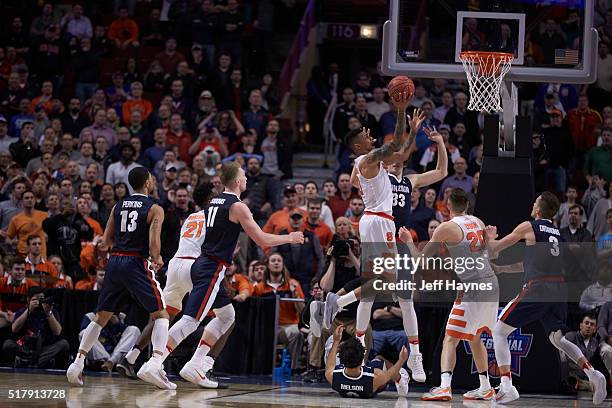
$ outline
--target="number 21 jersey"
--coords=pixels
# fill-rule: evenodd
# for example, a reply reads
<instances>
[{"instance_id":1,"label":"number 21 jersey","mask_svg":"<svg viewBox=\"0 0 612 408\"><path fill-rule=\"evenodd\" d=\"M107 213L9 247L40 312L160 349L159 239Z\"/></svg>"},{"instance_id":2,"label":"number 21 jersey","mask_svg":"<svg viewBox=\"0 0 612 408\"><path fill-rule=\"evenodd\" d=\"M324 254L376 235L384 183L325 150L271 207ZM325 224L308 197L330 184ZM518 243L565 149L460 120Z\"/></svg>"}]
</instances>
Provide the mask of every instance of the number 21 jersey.
<instances>
[{"instance_id":1,"label":"number 21 jersey","mask_svg":"<svg viewBox=\"0 0 612 408\"><path fill-rule=\"evenodd\" d=\"M136 193L119 201L114 208L114 242L113 251L128 252L135 252L139 254L144 258L149 258L149 231L148 214L150 209L155 203L151 197L141 194Z\"/></svg>"},{"instance_id":2,"label":"number 21 jersey","mask_svg":"<svg viewBox=\"0 0 612 408\"><path fill-rule=\"evenodd\" d=\"M230 209L232 205L241 201L234 193L224 192L211 200L209 206L206 210L206 239L202 246L202 255L218 258L230 264L232 259L232 255L235 249L241 228L240 224L230 221Z\"/></svg>"},{"instance_id":3,"label":"number 21 jersey","mask_svg":"<svg viewBox=\"0 0 612 408\"><path fill-rule=\"evenodd\" d=\"M177 257L191 257L196 258L200 256L201 252L201 248L204 242L206 234L206 219L205 210L204 210L190 214L184 222L181 229L180 234L179 246L177 251L174 256Z\"/></svg>"}]
</instances>

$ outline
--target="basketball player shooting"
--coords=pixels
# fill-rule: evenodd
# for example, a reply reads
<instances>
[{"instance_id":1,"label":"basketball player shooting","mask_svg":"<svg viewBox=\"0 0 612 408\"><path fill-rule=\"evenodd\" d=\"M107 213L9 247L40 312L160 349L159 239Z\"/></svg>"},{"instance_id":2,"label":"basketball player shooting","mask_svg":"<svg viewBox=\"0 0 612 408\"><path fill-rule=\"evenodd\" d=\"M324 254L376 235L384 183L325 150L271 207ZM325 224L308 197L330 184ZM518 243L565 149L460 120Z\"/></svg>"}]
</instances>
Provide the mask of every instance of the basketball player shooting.
<instances>
[{"instance_id":1,"label":"basketball player shooting","mask_svg":"<svg viewBox=\"0 0 612 408\"><path fill-rule=\"evenodd\" d=\"M531 216L535 220L522 222L509 234L500 240L496 240L497 236L496 227L488 226L486 232L492 257L498 253L522 240L526 243L523 261L525 276L525 283L521 291L502 311L493 331L495 357L500 370L501 384L496 396L496 403L506 403L519 399L519 393L513 384L510 370L511 356L508 337L513 331L534 321L540 321L553 346L564 353L583 369L589 380L593 391L593 404L598 405L606 399L606 380L603 374L594 369L578 347L566 339L564 335L568 330L566 325L567 309L567 289L563 276L563 247L559 244L562 240L559 230L551 221L559 209L559 201L553 193L543 192L534 202Z\"/></svg>"}]
</instances>

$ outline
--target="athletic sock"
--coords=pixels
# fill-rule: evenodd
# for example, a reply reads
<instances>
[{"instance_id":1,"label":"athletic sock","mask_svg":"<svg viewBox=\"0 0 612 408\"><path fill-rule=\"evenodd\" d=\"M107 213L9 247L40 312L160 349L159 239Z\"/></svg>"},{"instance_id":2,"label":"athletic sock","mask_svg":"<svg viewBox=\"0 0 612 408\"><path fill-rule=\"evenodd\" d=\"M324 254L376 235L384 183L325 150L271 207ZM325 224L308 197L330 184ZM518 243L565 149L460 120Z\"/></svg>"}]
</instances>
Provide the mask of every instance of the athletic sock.
<instances>
[{"instance_id":1,"label":"athletic sock","mask_svg":"<svg viewBox=\"0 0 612 408\"><path fill-rule=\"evenodd\" d=\"M91 321L87 327L84 332L80 343L79 350L83 350L88 353L98 339L100 335L102 328L97 322ZM77 356L82 353L78 353Z\"/></svg>"},{"instance_id":2,"label":"athletic sock","mask_svg":"<svg viewBox=\"0 0 612 408\"><path fill-rule=\"evenodd\" d=\"M501 375L501 385L504 387L511 387L512 385L512 379L510 371L509 373Z\"/></svg>"},{"instance_id":3,"label":"athletic sock","mask_svg":"<svg viewBox=\"0 0 612 408\"><path fill-rule=\"evenodd\" d=\"M585 373L589 379L590 380L595 371L591 364L588 361L582 365L582 368Z\"/></svg>"},{"instance_id":4,"label":"athletic sock","mask_svg":"<svg viewBox=\"0 0 612 408\"><path fill-rule=\"evenodd\" d=\"M203 361L212 347L203 340L201 340L191 360L190 361L195 363L199 366L203 366Z\"/></svg>"},{"instance_id":5,"label":"athletic sock","mask_svg":"<svg viewBox=\"0 0 612 408\"><path fill-rule=\"evenodd\" d=\"M419 348L419 341L418 339L416 340L409 340L409 348L410 354L418 354L420 353Z\"/></svg>"},{"instance_id":6,"label":"athletic sock","mask_svg":"<svg viewBox=\"0 0 612 408\"><path fill-rule=\"evenodd\" d=\"M164 318L160 318L155 320L152 332L151 339L152 346L153 350L153 355L152 360L156 360L163 363L164 355L166 350L166 346L168 338L168 334L169 320Z\"/></svg>"},{"instance_id":7,"label":"athletic sock","mask_svg":"<svg viewBox=\"0 0 612 408\"><path fill-rule=\"evenodd\" d=\"M363 347L365 347L366 346L365 341L365 333L356 333L356 338L359 340Z\"/></svg>"},{"instance_id":8,"label":"athletic sock","mask_svg":"<svg viewBox=\"0 0 612 408\"><path fill-rule=\"evenodd\" d=\"M352 303L357 301L357 298L354 291L353 291L341 296L336 300L337 304L340 308L342 308Z\"/></svg>"},{"instance_id":9,"label":"athletic sock","mask_svg":"<svg viewBox=\"0 0 612 408\"><path fill-rule=\"evenodd\" d=\"M125 357L128 363L134 365L141 352L141 350L136 347L133 347L126 355Z\"/></svg>"},{"instance_id":10,"label":"athletic sock","mask_svg":"<svg viewBox=\"0 0 612 408\"><path fill-rule=\"evenodd\" d=\"M441 375L441 383L440 388L449 388L451 387L452 377L452 373L450 372L443 372Z\"/></svg>"},{"instance_id":11,"label":"athletic sock","mask_svg":"<svg viewBox=\"0 0 612 408\"><path fill-rule=\"evenodd\" d=\"M488 374L486 371L482 373L479 373L480 389L480 390L485 391L490 389L491 387L488 376Z\"/></svg>"}]
</instances>

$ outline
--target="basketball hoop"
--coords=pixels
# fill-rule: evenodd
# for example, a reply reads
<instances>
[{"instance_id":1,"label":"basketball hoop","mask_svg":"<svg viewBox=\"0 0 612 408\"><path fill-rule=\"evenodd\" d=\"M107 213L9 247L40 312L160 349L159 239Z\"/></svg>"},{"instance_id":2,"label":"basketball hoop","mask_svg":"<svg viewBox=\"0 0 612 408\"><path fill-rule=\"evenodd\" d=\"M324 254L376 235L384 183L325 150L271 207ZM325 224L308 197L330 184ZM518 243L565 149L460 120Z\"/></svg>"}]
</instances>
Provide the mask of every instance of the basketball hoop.
<instances>
[{"instance_id":1,"label":"basketball hoop","mask_svg":"<svg viewBox=\"0 0 612 408\"><path fill-rule=\"evenodd\" d=\"M500 102L501 88L502 83L505 76L511 67L514 55L510 53L475 51L466 51L460 53L460 58L467 76L470 92L469 110L491 113L501 111L502 107Z\"/></svg>"}]
</instances>

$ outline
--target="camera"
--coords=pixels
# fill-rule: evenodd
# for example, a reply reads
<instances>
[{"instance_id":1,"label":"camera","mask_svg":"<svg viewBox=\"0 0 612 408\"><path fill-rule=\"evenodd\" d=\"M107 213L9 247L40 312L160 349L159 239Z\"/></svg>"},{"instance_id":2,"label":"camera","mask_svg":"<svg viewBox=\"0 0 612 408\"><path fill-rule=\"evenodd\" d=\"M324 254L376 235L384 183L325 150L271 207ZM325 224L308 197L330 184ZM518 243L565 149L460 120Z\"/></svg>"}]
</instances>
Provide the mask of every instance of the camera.
<instances>
[{"instance_id":1,"label":"camera","mask_svg":"<svg viewBox=\"0 0 612 408\"><path fill-rule=\"evenodd\" d=\"M348 257L349 253L349 245L350 245L349 241L345 240L338 240L333 243L333 247L332 256L336 258L341 258Z\"/></svg>"},{"instance_id":2,"label":"camera","mask_svg":"<svg viewBox=\"0 0 612 408\"><path fill-rule=\"evenodd\" d=\"M44 305L48 305L52 306L54 305L54 301L53 297L45 296L47 297L41 298L39 300L39 304L34 311L37 312L44 312L43 304Z\"/></svg>"}]
</instances>

